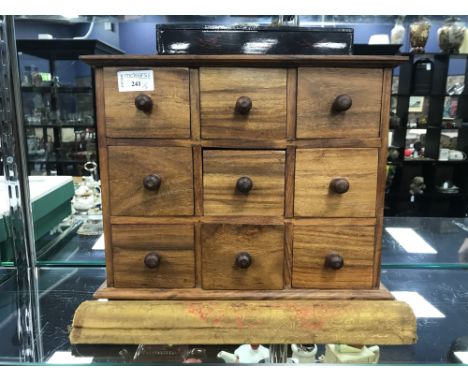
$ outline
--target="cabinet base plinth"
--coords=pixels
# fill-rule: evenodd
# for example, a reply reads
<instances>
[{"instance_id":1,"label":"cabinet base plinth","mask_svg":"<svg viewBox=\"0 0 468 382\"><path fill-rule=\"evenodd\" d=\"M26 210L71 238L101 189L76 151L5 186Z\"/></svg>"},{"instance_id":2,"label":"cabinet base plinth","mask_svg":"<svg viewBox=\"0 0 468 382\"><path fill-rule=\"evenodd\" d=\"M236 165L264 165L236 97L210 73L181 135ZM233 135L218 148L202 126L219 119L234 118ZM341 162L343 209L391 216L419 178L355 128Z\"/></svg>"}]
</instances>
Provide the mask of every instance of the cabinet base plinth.
<instances>
[{"instance_id":1,"label":"cabinet base plinth","mask_svg":"<svg viewBox=\"0 0 468 382\"><path fill-rule=\"evenodd\" d=\"M379 289L299 289L265 290L208 290L200 288L159 289L155 288L122 288L108 287L105 282L94 294L94 298L99 299L122 300L352 300L394 300L393 295L381 284Z\"/></svg>"},{"instance_id":2,"label":"cabinet base plinth","mask_svg":"<svg viewBox=\"0 0 468 382\"><path fill-rule=\"evenodd\" d=\"M234 344L251 343L284 344L293 343L337 343L390 345L413 344L416 340L416 319L411 309L406 303L393 300L248 300L173 300L169 301L129 300L118 301L85 301L76 310L69 341L73 344Z\"/></svg>"}]
</instances>

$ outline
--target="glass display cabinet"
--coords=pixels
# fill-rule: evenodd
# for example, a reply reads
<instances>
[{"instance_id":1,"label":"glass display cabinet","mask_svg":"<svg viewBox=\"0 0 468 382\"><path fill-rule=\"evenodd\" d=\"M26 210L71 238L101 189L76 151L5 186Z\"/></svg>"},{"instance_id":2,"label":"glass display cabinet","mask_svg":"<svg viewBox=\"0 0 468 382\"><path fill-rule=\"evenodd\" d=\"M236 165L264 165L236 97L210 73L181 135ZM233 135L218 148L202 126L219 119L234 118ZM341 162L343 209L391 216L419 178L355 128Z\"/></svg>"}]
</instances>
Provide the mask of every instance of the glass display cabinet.
<instances>
[{"instance_id":1,"label":"glass display cabinet","mask_svg":"<svg viewBox=\"0 0 468 382\"><path fill-rule=\"evenodd\" d=\"M468 153L467 102L468 55L425 54L413 55L409 64L394 73L391 132L388 168L389 180L382 243L382 282L397 298L410 303L416 314L418 342L412 345L379 346L378 364L434 364L463 363L468 350L468 334L466 322L468 302L466 275L468 267L468 219L465 215L467 189L466 177L468 160L448 150ZM106 280L104 252L99 235L72 235L41 257L41 243L51 244L50 235L42 235L51 228L40 218L49 215L42 207L51 208L51 200L61 205L48 212L59 222L74 191L68 182L42 200L31 193L31 226L35 231L37 259L36 266L26 267L27 255L18 256L22 262L14 264L5 217L0 215L0 349L0 364L74 365L177 364L188 362L224 365L242 344L231 346L197 344L184 346L106 345L70 345L69 328L76 308L84 301L93 299L93 294ZM84 161L95 158L95 104L91 68L78 60L79 55L117 53L121 52L98 41L69 40L18 40L20 74L19 78L24 108L24 132L27 137L27 147L22 153L28 152L29 174L34 175L82 175ZM394 23L394 16L330 16L337 21L355 23L357 31L360 23L366 23L366 31L373 31L371 23L384 23L389 32ZM270 359L261 362L296 362L292 344L283 345L279 350L267 344L262 344L270 349ZM303 345L312 354L307 363L330 362L325 356L331 344ZM415 81L413 76L420 78L416 62L427 59L434 63L425 79L438 86L431 89L421 87L426 81ZM424 194L410 200L409 187L413 178L422 174L425 180ZM9 140L2 140L3 156L11 155L20 170L27 156L17 157L7 151ZM0 59L5 58L4 34L5 23L0 15ZM3 194L6 212L11 211L11 194L5 186ZM425 139L421 157L412 154L421 138ZM326 16L301 16L301 22L325 20ZM18 177L17 173L3 175L7 186ZM449 193L453 185L460 188L459 192ZM0 86L4 74L0 65ZM58 177L44 176L48 182ZM251 16L249 20L265 19ZM437 192L437 186L442 186L442 192ZM425 135L417 134L425 128ZM0 103L4 96L0 90Z\"/></svg>"},{"instance_id":2,"label":"glass display cabinet","mask_svg":"<svg viewBox=\"0 0 468 382\"><path fill-rule=\"evenodd\" d=\"M97 40L56 39L52 40L17 40L24 122L27 138L29 175L66 175L81 176L84 171L84 164L89 161L97 161L94 85L91 67L79 60L79 55L92 54L120 54L122 51Z\"/></svg>"}]
</instances>

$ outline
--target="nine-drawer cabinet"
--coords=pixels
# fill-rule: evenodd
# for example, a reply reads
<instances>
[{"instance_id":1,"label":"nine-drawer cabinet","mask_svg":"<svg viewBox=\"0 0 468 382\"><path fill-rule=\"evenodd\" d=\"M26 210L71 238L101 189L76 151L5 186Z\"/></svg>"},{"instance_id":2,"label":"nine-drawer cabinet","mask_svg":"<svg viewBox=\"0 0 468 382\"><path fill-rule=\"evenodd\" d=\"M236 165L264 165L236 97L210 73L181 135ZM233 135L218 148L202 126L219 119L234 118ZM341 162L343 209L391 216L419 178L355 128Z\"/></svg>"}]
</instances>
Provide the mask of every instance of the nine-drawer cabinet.
<instances>
[{"instance_id":1,"label":"nine-drawer cabinet","mask_svg":"<svg viewBox=\"0 0 468 382\"><path fill-rule=\"evenodd\" d=\"M95 66L100 164L106 249L107 287L114 290L139 291L138 297L157 298L158 291L172 290L171 298L194 296L203 297L214 291L222 296L281 298L309 296L316 290L369 290L379 288L380 258L391 69L403 59L396 57L344 56L196 56L132 57L90 56L83 59Z\"/></svg>"}]
</instances>

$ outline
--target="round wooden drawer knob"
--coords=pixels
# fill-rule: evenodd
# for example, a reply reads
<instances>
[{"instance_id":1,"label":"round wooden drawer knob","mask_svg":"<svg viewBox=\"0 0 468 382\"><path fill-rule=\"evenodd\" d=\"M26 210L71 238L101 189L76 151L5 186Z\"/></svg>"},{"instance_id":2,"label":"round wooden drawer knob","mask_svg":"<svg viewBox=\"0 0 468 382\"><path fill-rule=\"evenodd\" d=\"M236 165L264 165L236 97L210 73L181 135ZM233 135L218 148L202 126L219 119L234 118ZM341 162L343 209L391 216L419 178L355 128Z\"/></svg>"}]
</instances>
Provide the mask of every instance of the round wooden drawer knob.
<instances>
[{"instance_id":1,"label":"round wooden drawer knob","mask_svg":"<svg viewBox=\"0 0 468 382\"><path fill-rule=\"evenodd\" d=\"M344 266L344 262L343 257L337 254L333 253L328 255L327 255L325 259L325 263L326 267L336 270L340 269Z\"/></svg>"},{"instance_id":2,"label":"round wooden drawer knob","mask_svg":"<svg viewBox=\"0 0 468 382\"><path fill-rule=\"evenodd\" d=\"M242 252L238 254L235 261L236 266L240 268L245 269L249 268L252 262L252 259L249 253L245 252Z\"/></svg>"},{"instance_id":3,"label":"round wooden drawer knob","mask_svg":"<svg viewBox=\"0 0 468 382\"><path fill-rule=\"evenodd\" d=\"M153 102L151 98L149 96L142 94L141 94L136 97L135 98L135 105L137 109L147 113L151 112L153 106Z\"/></svg>"},{"instance_id":4,"label":"round wooden drawer knob","mask_svg":"<svg viewBox=\"0 0 468 382\"><path fill-rule=\"evenodd\" d=\"M332 191L338 194L342 194L346 193L349 189L350 185L348 180L344 178L337 178L332 180L330 184L330 189L331 187Z\"/></svg>"},{"instance_id":5,"label":"round wooden drawer knob","mask_svg":"<svg viewBox=\"0 0 468 382\"><path fill-rule=\"evenodd\" d=\"M242 96L237 99L235 107L236 112L243 115L248 114L252 107L252 101L249 97L245 96Z\"/></svg>"},{"instance_id":6,"label":"round wooden drawer knob","mask_svg":"<svg viewBox=\"0 0 468 382\"><path fill-rule=\"evenodd\" d=\"M251 178L247 177L248 176L243 176L238 179L236 183L236 187L237 191L243 194L248 194L251 190L253 186L253 182L252 182Z\"/></svg>"},{"instance_id":7,"label":"round wooden drawer knob","mask_svg":"<svg viewBox=\"0 0 468 382\"><path fill-rule=\"evenodd\" d=\"M155 174L151 174L151 175L146 176L143 181L144 188L150 191L158 191L161 185L161 178L159 175Z\"/></svg>"},{"instance_id":8,"label":"round wooden drawer knob","mask_svg":"<svg viewBox=\"0 0 468 382\"><path fill-rule=\"evenodd\" d=\"M160 254L156 252L150 252L145 256L144 261L145 266L151 269L157 268L160 264L161 258Z\"/></svg>"},{"instance_id":9,"label":"round wooden drawer knob","mask_svg":"<svg viewBox=\"0 0 468 382\"><path fill-rule=\"evenodd\" d=\"M333 111L338 112L343 112L351 108L352 104L352 99L349 95L343 94L336 97L332 107Z\"/></svg>"}]
</instances>

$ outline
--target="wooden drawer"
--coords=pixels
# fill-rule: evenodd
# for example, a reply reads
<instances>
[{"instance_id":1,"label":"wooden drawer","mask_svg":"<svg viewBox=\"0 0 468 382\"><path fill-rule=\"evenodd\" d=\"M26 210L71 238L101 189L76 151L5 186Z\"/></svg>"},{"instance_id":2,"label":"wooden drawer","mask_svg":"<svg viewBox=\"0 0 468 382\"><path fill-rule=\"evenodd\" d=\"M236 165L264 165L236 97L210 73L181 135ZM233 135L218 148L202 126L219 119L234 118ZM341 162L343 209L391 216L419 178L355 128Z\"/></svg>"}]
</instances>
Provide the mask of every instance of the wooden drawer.
<instances>
[{"instance_id":1,"label":"wooden drawer","mask_svg":"<svg viewBox=\"0 0 468 382\"><path fill-rule=\"evenodd\" d=\"M203 185L204 211L205 215L256 216L281 216L284 212L285 151L257 150L204 150L203 155ZM252 186L250 190L248 185Z\"/></svg>"},{"instance_id":2,"label":"wooden drawer","mask_svg":"<svg viewBox=\"0 0 468 382\"><path fill-rule=\"evenodd\" d=\"M370 138L379 136L383 71L379 69L339 68L298 68L297 122L297 138ZM339 106L334 107L335 101L339 95L346 95L351 97L351 107L345 111L338 111ZM342 107L346 107L346 98L341 97Z\"/></svg>"},{"instance_id":3,"label":"wooden drawer","mask_svg":"<svg viewBox=\"0 0 468 382\"><path fill-rule=\"evenodd\" d=\"M286 88L287 74L286 69L252 68L200 68L200 91L201 125L202 138L207 139L280 139L286 137ZM244 98L244 108L235 108L240 97L248 97L251 102L251 108L248 112L248 100Z\"/></svg>"},{"instance_id":4,"label":"wooden drawer","mask_svg":"<svg viewBox=\"0 0 468 382\"><path fill-rule=\"evenodd\" d=\"M284 226L272 226L265 225L259 226L247 225L211 224L205 224L202 228L202 284L204 289L283 289Z\"/></svg>"},{"instance_id":5,"label":"wooden drawer","mask_svg":"<svg viewBox=\"0 0 468 382\"><path fill-rule=\"evenodd\" d=\"M120 225L112 227L113 255L113 262L114 282L116 287L185 288L194 287L195 282L194 239L194 229L192 225Z\"/></svg>"},{"instance_id":6,"label":"wooden drawer","mask_svg":"<svg viewBox=\"0 0 468 382\"><path fill-rule=\"evenodd\" d=\"M117 72L134 70L132 68L104 68L105 119L107 136L117 138L190 138L190 109L189 86L189 72L187 68L152 68L154 81L154 91L119 92ZM151 98L152 108L148 111L139 110L135 104L135 97L145 95ZM135 70L147 70L151 68L140 68Z\"/></svg>"},{"instance_id":7,"label":"wooden drawer","mask_svg":"<svg viewBox=\"0 0 468 382\"><path fill-rule=\"evenodd\" d=\"M295 189L294 212L295 216L326 217L368 217L375 216L378 154L378 149L298 149L296 155ZM350 186L346 192L346 184Z\"/></svg>"},{"instance_id":8,"label":"wooden drawer","mask_svg":"<svg viewBox=\"0 0 468 382\"><path fill-rule=\"evenodd\" d=\"M363 226L358 224L343 226L330 220L324 221L320 224L309 226L294 226L292 287L299 288L340 289L365 288L371 288L373 281L373 266L375 226ZM337 268L342 264L341 269L334 269L333 265ZM329 257L327 265L327 258L330 254L336 257Z\"/></svg>"},{"instance_id":9,"label":"wooden drawer","mask_svg":"<svg viewBox=\"0 0 468 382\"><path fill-rule=\"evenodd\" d=\"M192 152L190 148L177 147L109 146L108 150L110 182L110 199L111 215L145 216L193 215L193 179ZM159 177L161 185L157 189L157 179L153 176Z\"/></svg>"}]
</instances>

